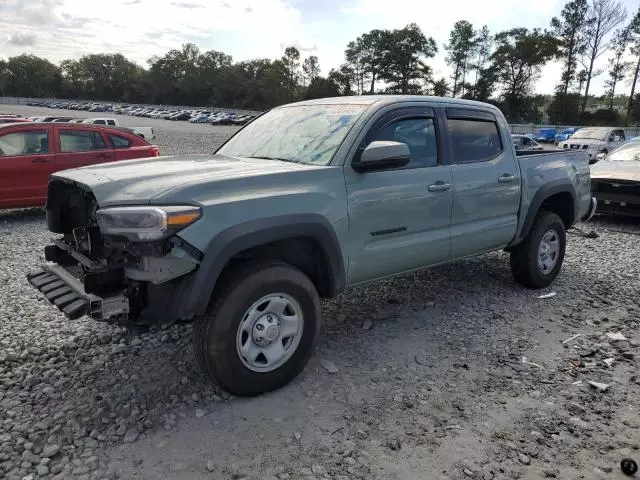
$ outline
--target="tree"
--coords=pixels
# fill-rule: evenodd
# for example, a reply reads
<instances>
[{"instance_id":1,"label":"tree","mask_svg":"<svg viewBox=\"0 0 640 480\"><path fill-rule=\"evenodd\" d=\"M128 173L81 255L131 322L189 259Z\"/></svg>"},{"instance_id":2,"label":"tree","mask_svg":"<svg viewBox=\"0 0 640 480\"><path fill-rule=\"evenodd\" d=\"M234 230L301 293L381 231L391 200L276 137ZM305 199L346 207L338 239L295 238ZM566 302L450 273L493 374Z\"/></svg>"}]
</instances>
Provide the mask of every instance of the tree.
<instances>
[{"instance_id":1,"label":"tree","mask_svg":"<svg viewBox=\"0 0 640 480\"><path fill-rule=\"evenodd\" d=\"M475 38L473 50L473 62L470 67L475 71L475 77L472 92L472 97L476 99L478 86L482 73L490 57L493 44L493 39L487 26L485 25L480 30L475 33Z\"/></svg>"},{"instance_id":2,"label":"tree","mask_svg":"<svg viewBox=\"0 0 640 480\"><path fill-rule=\"evenodd\" d=\"M631 91L629 96L627 112L627 117L629 120L633 119L634 114L632 111L634 107L634 96L637 83L640 72L640 6L638 11L632 20L629 26L630 33L631 53L638 58L637 59L631 87ZM637 102L637 97L635 101Z\"/></svg>"},{"instance_id":3,"label":"tree","mask_svg":"<svg viewBox=\"0 0 640 480\"><path fill-rule=\"evenodd\" d=\"M582 102L581 111L585 112L590 86L591 80L601 72L594 71L594 64L597 59L610 48L609 34L626 19L626 11L620 3L616 0L591 0L588 15L589 20L585 28L585 37L587 45L586 50L585 57L580 61L587 71L586 80L585 93Z\"/></svg>"},{"instance_id":4,"label":"tree","mask_svg":"<svg viewBox=\"0 0 640 480\"><path fill-rule=\"evenodd\" d=\"M336 84L334 80L318 76L317 76L312 79L308 88L307 89L305 97L309 99L323 98L339 96L340 94L340 88L338 84Z\"/></svg>"},{"instance_id":5,"label":"tree","mask_svg":"<svg viewBox=\"0 0 640 480\"><path fill-rule=\"evenodd\" d=\"M446 79L443 77L438 80L434 82L432 87L433 95L441 97L446 97L451 90L449 84Z\"/></svg>"},{"instance_id":6,"label":"tree","mask_svg":"<svg viewBox=\"0 0 640 480\"><path fill-rule=\"evenodd\" d=\"M630 39L630 29L628 27L617 31L612 42L613 50L613 55L609 60L609 69L608 74L610 78L605 82L605 86L609 89L608 92L610 98L609 103L609 109L613 110L613 105L617 83L624 80L631 64L628 62L623 61Z\"/></svg>"},{"instance_id":7,"label":"tree","mask_svg":"<svg viewBox=\"0 0 640 480\"><path fill-rule=\"evenodd\" d=\"M561 124L576 125L579 123L580 115L580 93L564 93L561 91L557 91L552 101L547 108L547 113L552 124Z\"/></svg>"},{"instance_id":8,"label":"tree","mask_svg":"<svg viewBox=\"0 0 640 480\"><path fill-rule=\"evenodd\" d=\"M640 93L639 93L637 94L636 94L633 102L632 103L632 108L629 110L628 115L628 119L631 121L635 122L636 124L640 123Z\"/></svg>"},{"instance_id":9,"label":"tree","mask_svg":"<svg viewBox=\"0 0 640 480\"><path fill-rule=\"evenodd\" d=\"M559 56L562 61L563 67L561 79L561 83L558 88L558 91L566 95L577 74L577 68L578 58L585 53L587 42L585 36L585 28L589 24L589 20L587 16L589 8L587 0L574 0L568 2L563 9L561 13L561 18L554 17L551 21L551 28L559 43Z\"/></svg>"},{"instance_id":10,"label":"tree","mask_svg":"<svg viewBox=\"0 0 640 480\"><path fill-rule=\"evenodd\" d=\"M328 76L328 80L338 87L339 95L352 95L354 91L353 87L356 82L355 74L352 68L349 64L342 64L338 70L334 69L331 70Z\"/></svg>"},{"instance_id":11,"label":"tree","mask_svg":"<svg viewBox=\"0 0 640 480\"><path fill-rule=\"evenodd\" d=\"M299 79L300 61L300 54L297 48L293 46L285 48L285 53L281 60L285 68L287 80L287 87L289 91L291 102L295 99Z\"/></svg>"},{"instance_id":12,"label":"tree","mask_svg":"<svg viewBox=\"0 0 640 480\"><path fill-rule=\"evenodd\" d=\"M401 29L391 31L389 37L390 42L389 49L385 56L384 63L380 78L390 83L387 92L404 94L411 93L419 93L422 89L422 85L416 83L417 79L423 82L430 80L431 70L426 63L427 59L434 57L438 47L432 37L426 37L418 25L412 23Z\"/></svg>"},{"instance_id":13,"label":"tree","mask_svg":"<svg viewBox=\"0 0 640 480\"><path fill-rule=\"evenodd\" d=\"M353 70L357 81L357 87L358 93L362 93L366 92L365 81L369 86L368 92L371 94L375 93L375 87L384 63L384 59L390 47L390 38L391 32L387 30L378 30L376 29L362 35L355 40L349 43L345 52L345 58Z\"/></svg>"},{"instance_id":14,"label":"tree","mask_svg":"<svg viewBox=\"0 0 640 480\"><path fill-rule=\"evenodd\" d=\"M539 77L541 67L558 54L558 42L554 37L546 32L541 32L537 29L530 31L525 28L515 28L495 35L496 49L491 58L497 79L502 86L502 97L505 113L510 121L516 121L528 114L524 113L530 110L526 103L526 99L531 93L533 81Z\"/></svg>"},{"instance_id":15,"label":"tree","mask_svg":"<svg viewBox=\"0 0 640 480\"><path fill-rule=\"evenodd\" d=\"M302 67L305 79L311 83L314 79L320 75L320 70L319 61L317 56L311 56L304 60Z\"/></svg>"},{"instance_id":16,"label":"tree","mask_svg":"<svg viewBox=\"0 0 640 480\"><path fill-rule=\"evenodd\" d=\"M0 96L4 96L7 83L9 78L9 74L7 68L7 62L3 60L0 59Z\"/></svg>"},{"instance_id":17,"label":"tree","mask_svg":"<svg viewBox=\"0 0 640 480\"><path fill-rule=\"evenodd\" d=\"M36 56L23 54L15 57L10 57L6 63L5 70L5 93L8 95L31 97L54 97L58 95L61 90L62 82L62 76L60 68L47 60Z\"/></svg>"},{"instance_id":18,"label":"tree","mask_svg":"<svg viewBox=\"0 0 640 480\"><path fill-rule=\"evenodd\" d=\"M448 52L446 59L449 65L453 67L453 74L451 78L453 82L452 96L456 96L460 90L463 95L467 68L472 57L475 44L475 32L471 23L465 20L460 20L454 24L452 31L450 32L449 43L445 45L444 49Z\"/></svg>"}]
</instances>

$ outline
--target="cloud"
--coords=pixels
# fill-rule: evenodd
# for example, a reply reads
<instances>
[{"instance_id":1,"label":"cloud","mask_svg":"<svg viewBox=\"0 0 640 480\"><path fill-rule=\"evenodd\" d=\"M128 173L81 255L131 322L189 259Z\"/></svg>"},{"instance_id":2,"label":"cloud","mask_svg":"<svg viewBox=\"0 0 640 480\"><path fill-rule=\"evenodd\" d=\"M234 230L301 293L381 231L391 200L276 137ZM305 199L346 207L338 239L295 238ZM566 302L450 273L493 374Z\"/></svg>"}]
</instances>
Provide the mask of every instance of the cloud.
<instances>
[{"instance_id":1,"label":"cloud","mask_svg":"<svg viewBox=\"0 0 640 480\"><path fill-rule=\"evenodd\" d=\"M174 6L182 8L191 9L200 9L205 8L205 6L200 4L193 3L187 2L172 2L171 5Z\"/></svg>"},{"instance_id":2,"label":"cloud","mask_svg":"<svg viewBox=\"0 0 640 480\"><path fill-rule=\"evenodd\" d=\"M32 46L36 43L38 38L35 33L27 32L16 32L8 37L7 44L19 47Z\"/></svg>"},{"instance_id":3,"label":"cloud","mask_svg":"<svg viewBox=\"0 0 640 480\"><path fill-rule=\"evenodd\" d=\"M140 4L142 0L128 0L130 1L125 1L124 5L136 5Z\"/></svg>"}]
</instances>

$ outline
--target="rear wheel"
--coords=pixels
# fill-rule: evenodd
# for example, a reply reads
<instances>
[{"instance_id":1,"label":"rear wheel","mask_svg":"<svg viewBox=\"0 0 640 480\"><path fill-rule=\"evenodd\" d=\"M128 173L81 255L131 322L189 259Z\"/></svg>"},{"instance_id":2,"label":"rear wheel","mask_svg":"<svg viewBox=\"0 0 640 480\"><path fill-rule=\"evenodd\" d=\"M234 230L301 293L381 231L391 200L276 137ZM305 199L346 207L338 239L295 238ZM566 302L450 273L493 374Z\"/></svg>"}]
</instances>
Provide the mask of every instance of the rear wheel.
<instances>
[{"instance_id":1,"label":"rear wheel","mask_svg":"<svg viewBox=\"0 0 640 480\"><path fill-rule=\"evenodd\" d=\"M196 319L194 330L194 349L198 363L211 378L232 393L245 396L253 396L282 387L296 377L306 364L312 351L312 346L320 325L320 313L319 298L313 283L304 273L286 263L269 263L244 265L221 278L221 287L217 288L206 314Z\"/></svg>"},{"instance_id":2,"label":"rear wheel","mask_svg":"<svg viewBox=\"0 0 640 480\"><path fill-rule=\"evenodd\" d=\"M515 279L526 287L538 289L549 286L557 276L563 263L566 247L566 233L564 224L558 215L550 212L540 211L537 216L531 230L523 242L514 248L511 252L511 268Z\"/></svg>"}]
</instances>

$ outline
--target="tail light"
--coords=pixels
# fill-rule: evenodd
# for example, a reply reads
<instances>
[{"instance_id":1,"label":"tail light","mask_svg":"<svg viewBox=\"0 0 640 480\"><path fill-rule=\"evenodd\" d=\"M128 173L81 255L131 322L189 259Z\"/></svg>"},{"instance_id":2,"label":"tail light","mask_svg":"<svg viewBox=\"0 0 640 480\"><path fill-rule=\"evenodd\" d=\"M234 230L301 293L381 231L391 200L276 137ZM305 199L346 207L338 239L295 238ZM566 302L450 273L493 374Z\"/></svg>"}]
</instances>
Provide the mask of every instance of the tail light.
<instances>
[{"instance_id":1,"label":"tail light","mask_svg":"<svg viewBox=\"0 0 640 480\"><path fill-rule=\"evenodd\" d=\"M160 155L160 151L158 146L154 145L152 145L151 150L151 156L154 157L159 157Z\"/></svg>"}]
</instances>

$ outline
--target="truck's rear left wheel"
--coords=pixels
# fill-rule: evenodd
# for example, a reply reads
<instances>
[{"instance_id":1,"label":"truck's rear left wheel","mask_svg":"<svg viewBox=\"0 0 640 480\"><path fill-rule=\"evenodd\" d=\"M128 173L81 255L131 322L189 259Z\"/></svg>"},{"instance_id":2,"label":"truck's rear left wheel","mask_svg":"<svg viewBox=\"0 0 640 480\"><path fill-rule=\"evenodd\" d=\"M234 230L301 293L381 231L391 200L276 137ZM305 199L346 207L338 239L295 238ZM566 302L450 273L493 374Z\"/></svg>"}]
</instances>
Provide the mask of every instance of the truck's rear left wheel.
<instances>
[{"instance_id":1,"label":"truck's rear left wheel","mask_svg":"<svg viewBox=\"0 0 640 480\"><path fill-rule=\"evenodd\" d=\"M207 374L224 388L234 394L246 396L258 395L284 386L294 378L305 366L311 353L313 342L319 329L320 319L319 297L312 282L304 273L286 263L271 262L243 266L225 275L216 291L206 314L196 319L194 327L194 350L198 362Z\"/></svg>"},{"instance_id":2,"label":"truck's rear left wheel","mask_svg":"<svg viewBox=\"0 0 640 480\"><path fill-rule=\"evenodd\" d=\"M522 243L516 246L511 252L511 268L515 279L526 287L539 289L550 285L557 276L561 268L564 258L566 246L566 233L564 223L558 215L545 211L539 212L529 233Z\"/></svg>"}]
</instances>

